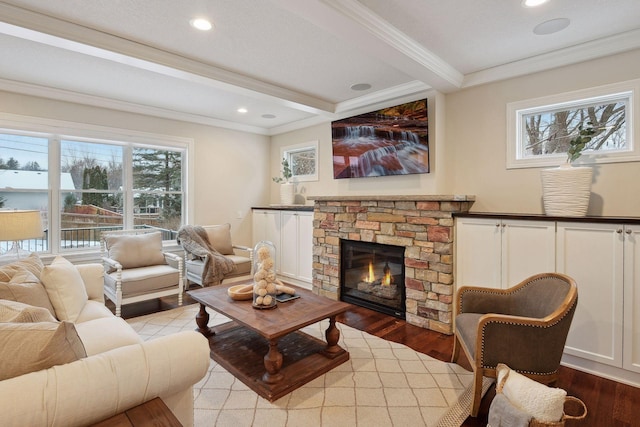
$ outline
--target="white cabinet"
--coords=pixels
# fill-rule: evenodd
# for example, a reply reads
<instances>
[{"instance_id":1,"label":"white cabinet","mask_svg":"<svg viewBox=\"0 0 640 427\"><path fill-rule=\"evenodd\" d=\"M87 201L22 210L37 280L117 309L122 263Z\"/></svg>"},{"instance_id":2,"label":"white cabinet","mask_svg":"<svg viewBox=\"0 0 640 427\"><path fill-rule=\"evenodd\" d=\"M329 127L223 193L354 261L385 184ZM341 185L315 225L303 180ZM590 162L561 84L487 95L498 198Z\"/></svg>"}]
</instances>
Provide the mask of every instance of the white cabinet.
<instances>
[{"instance_id":1,"label":"white cabinet","mask_svg":"<svg viewBox=\"0 0 640 427\"><path fill-rule=\"evenodd\" d=\"M281 216L282 233L281 248L281 274L286 277L298 279L306 282L311 283L312 279L313 227L313 212L286 211L282 211Z\"/></svg>"},{"instance_id":2,"label":"white cabinet","mask_svg":"<svg viewBox=\"0 0 640 427\"><path fill-rule=\"evenodd\" d=\"M623 278L624 233L621 225L603 223L559 222L557 228L557 271L568 275L576 280L578 287L578 302L565 348L565 353L612 366L622 367Z\"/></svg>"},{"instance_id":3,"label":"white cabinet","mask_svg":"<svg viewBox=\"0 0 640 427\"><path fill-rule=\"evenodd\" d=\"M311 289L312 280L313 244L313 212L305 211L266 209L253 209L253 237L254 245L261 240L271 241L276 247L276 272L289 282Z\"/></svg>"},{"instance_id":4,"label":"white cabinet","mask_svg":"<svg viewBox=\"0 0 640 427\"><path fill-rule=\"evenodd\" d=\"M508 288L535 274L555 271L555 223L546 221L512 220L464 217L456 219L456 280L457 286L467 285L500 288Z\"/></svg>"},{"instance_id":5,"label":"white cabinet","mask_svg":"<svg viewBox=\"0 0 640 427\"><path fill-rule=\"evenodd\" d=\"M624 294L623 363L624 369L640 373L640 225L624 225Z\"/></svg>"}]
</instances>

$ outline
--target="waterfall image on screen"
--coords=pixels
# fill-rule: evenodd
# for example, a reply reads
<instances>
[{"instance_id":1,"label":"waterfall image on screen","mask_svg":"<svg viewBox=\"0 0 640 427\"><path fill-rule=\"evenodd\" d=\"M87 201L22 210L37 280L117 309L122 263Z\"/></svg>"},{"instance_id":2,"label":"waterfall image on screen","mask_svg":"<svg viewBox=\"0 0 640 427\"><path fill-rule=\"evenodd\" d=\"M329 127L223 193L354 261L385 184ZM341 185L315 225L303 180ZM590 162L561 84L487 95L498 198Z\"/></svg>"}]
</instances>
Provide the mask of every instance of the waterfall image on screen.
<instances>
[{"instance_id":1,"label":"waterfall image on screen","mask_svg":"<svg viewBox=\"0 0 640 427\"><path fill-rule=\"evenodd\" d=\"M333 171L335 179L394 175L403 175L429 173L429 160L427 99L387 108L332 122Z\"/></svg>"}]
</instances>

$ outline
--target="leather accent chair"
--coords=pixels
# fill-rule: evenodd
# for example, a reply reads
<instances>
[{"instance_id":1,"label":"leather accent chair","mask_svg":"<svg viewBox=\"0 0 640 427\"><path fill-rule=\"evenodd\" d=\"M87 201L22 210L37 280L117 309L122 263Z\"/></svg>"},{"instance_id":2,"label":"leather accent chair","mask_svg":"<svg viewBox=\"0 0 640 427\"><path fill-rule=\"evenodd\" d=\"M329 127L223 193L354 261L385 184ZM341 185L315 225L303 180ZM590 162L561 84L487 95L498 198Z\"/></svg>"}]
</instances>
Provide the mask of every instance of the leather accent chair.
<instances>
[{"instance_id":1,"label":"leather accent chair","mask_svg":"<svg viewBox=\"0 0 640 427\"><path fill-rule=\"evenodd\" d=\"M524 375L544 384L553 384L557 379L557 374L570 326L577 304L578 293L575 281L566 275L554 273L542 273L528 278L512 288L503 289L463 286L457 292L455 302L455 337L452 361L457 361L461 347L474 370L474 391L471 415L476 418L480 406L483 377L496 378L496 368L499 363L503 363Z\"/></svg>"},{"instance_id":2,"label":"leather accent chair","mask_svg":"<svg viewBox=\"0 0 640 427\"><path fill-rule=\"evenodd\" d=\"M101 234L101 246L102 258L105 268L105 280L104 294L115 303L116 316L121 316L121 305L172 295L178 295L178 304L182 306L183 286L183 260L181 256L167 252L162 252L162 233L155 229L126 230L106 231Z\"/></svg>"}]
</instances>

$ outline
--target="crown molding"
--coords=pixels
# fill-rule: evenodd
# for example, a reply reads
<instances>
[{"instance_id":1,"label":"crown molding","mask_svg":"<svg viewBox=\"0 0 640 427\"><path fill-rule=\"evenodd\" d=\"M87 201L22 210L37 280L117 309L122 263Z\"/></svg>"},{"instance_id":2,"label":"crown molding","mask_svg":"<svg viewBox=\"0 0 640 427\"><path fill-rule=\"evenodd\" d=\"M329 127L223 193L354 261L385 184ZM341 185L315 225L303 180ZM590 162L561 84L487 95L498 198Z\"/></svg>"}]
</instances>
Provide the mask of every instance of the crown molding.
<instances>
[{"instance_id":1,"label":"crown molding","mask_svg":"<svg viewBox=\"0 0 640 427\"><path fill-rule=\"evenodd\" d=\"M334 107L333 103L256 79L248 76L233 72L174 53L166 51L56 18L4 3L0 3L0 14L3 22L0 22L0 32L5 34L96 57L180 79L206 85L235 93L276 102L283 106L315 114L332 111Z\"/></svg>"},{"instance_id":2,"label":"crown molding","mask_svg":"<svg viewBox=\"0 0 640 427\"><path fill-rule=\"evenodd\" d=\"M264 128L236 123L195 114L149 106L92 95L54 88L20 82L0 78L0 90L21 94L91 106L167 119L204 125L239 131L263 135L269 135L269 131Z\"/></svg>"},{"instance_id":3,"label":"crown molding","mask_svg":"<svg viewBox=\"0 0 640 427\"><path fill-rule=\"evenodd\" d=\"M379 39L435 75L443 86L435 88L440 90L448 91L460 88L464 79L464 75L441 58L379 16L356 0L320 0L358 24Z\"/></svg>"},{"instance_id":4,"label":"crown molding","mask_svg":"<svg viewBox=\"0 0 640 427\"><path fill-rule=\"evenodd\" d=\"M640 30L631 31L570 47L539 55L522 60L472 73L465 75L462 89L543 71L603 57L640 48Z\"/></svg>"}]
</instances>

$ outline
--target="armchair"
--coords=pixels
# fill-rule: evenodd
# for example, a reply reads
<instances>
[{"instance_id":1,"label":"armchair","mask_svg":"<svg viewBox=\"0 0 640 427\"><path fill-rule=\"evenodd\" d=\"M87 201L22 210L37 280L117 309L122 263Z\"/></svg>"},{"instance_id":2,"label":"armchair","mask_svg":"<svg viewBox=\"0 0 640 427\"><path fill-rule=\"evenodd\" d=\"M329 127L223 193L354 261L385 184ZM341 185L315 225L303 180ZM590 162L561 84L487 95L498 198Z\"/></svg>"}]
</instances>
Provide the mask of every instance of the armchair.
<instances>
[{"instance_id":1,"label":"armchair","mask_svg":"<svg viewBox=\"0 0 640 427\"><path fill-rule=\"evenodd\" d=\"M253 265L253 248L233 244L231 238L231 227L229 223L220 225L196 226L183 226L178 233L178 240L184 250L185 264L185 274L187 281L187 290L190 282L204 287L219 284L222 280L251 274ZM238 254L235 251L243 251L246 255ZM222 255L225 259L220 259ZM209 259L213 257L217 259Z\"/></svg>"},{"instance_id":2,"label":"armchair","mask_svg":"<svg viewBox=\"0 0 640 427\"><path fill-rule=\"evenodd\" d=\"M566 275L554 273L545 273L533 276L508 289L497 289L477 287L461 287L456 294L455 305L455 337L452 361L457 361L461 347L474 370L474 391L471 415L476 417L480 406L483 376L495 378L497 365L502 363L530 378L545 384L553 384L557 379L557 374L569 329L577 304L577 286L574 280Z\"/></svg>"},{"instance_id":3,"label":"armchair","mask_svg":"<svg viewBox=\"0 0 640 427\"><path fill-rule=\"evenodd\" d=\"M162 236L159 231L152 229L136 229L103 232L101 236L101 247L102 257L105 267L105 282L104 293L116 306L116 316L121 316L121 305L172 295L178 295L178 304L182 306L183 284L183 260L180 256L162 251Z\"/></svg>"}]
</instances>

